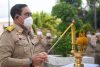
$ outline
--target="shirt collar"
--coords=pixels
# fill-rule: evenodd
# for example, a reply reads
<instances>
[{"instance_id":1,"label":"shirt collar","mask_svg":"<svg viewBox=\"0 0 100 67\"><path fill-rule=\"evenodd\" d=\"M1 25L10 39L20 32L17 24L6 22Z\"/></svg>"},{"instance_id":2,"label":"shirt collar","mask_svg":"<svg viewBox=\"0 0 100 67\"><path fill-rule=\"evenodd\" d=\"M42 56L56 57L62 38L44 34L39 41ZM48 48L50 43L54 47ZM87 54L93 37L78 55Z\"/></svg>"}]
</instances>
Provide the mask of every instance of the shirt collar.
<instances>
[{"instance_id":1,"label":"shirt collar","mask_svg":"<svg viewBox=\"0 0 100 67\"><path fill-rule=\"evenodd\" d=\"M23 33L23 31L24 31L22 27L16 24L13 25L15 25L15 29L18 31L16 32Z\"/></svg>"},{"instance_id":2,"label":"shirt collar","mask_svg":"<svg viewBox=\"0 0 100 67\"><path fill-rule=\"evenodd\" d=\"M22 34L22 33L26 35L29 35L29 31L24 29L20 26L16 24L13 25L15 25L15 29L16 29L18 33Z\"/></svg>"}]
</instances>

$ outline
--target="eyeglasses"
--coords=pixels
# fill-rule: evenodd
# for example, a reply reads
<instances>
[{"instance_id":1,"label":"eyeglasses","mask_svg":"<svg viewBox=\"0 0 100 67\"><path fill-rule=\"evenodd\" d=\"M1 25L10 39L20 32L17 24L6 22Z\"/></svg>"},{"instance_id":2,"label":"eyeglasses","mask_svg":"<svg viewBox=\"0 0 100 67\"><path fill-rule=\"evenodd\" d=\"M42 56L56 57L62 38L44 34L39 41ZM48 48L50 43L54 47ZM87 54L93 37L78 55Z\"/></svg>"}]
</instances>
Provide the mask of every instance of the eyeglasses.
<instances>
[{"instance_id":1,"label":"eyeglasses","mask_svg":"<svg viewBox=\"0 0 100 67\"><path fill-rule=\"evenodd\" d=\"M31 14L33 13L28 12L24 14L24 15L28 17L33 15Z\"/></svg>"}]
</instances>

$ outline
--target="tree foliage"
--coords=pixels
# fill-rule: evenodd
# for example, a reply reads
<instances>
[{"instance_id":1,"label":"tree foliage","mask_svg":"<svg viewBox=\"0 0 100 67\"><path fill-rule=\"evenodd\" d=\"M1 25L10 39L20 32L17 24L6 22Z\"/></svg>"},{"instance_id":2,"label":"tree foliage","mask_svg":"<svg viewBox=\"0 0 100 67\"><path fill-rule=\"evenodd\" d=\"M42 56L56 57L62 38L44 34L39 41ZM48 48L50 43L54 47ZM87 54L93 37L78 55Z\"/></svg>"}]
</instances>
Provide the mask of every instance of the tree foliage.
<instances>
[{"instance_id":1,"label":"tree foliage","mask_svg":"<svg viewBox=\"0 0 100 67\"><path fill-rule=\"evenodd\" d=\"M100 30L100 5L97 9L97 26Z\"/></svg>"},{"instance_id":2,"label":"tree foliage","mask_svg":"<svg viewBox=\"0 0 100 67\"><path fill-rule=\"evenodd\" d=\"M52 15L62 19L63 24L62 22L60 25L59 27L58 25L58 29L61 29L59 30L64 31L70 24L73 18L76 18L77 14L77 8L76 8L73 6L69 4L64 3L66 2L62 2L57 4L52 8Z\"/></svg>"},{"instance_id":3,"label":"tree foliage","mask_svg":"<svg viewBox=\"0 0 100 67\"><path fill-rule=\"evenodd\" d=\"M65 2L70 4L78 8L79 7L81 6L82 0L60 0L60 2Z\"/></svg>"},{"instance_id":4,"label":"tree foliage","mask_svg":"<svg viewBox=\"0 0 100 67\"><path fill-rule=\"evenodd\" d=\"M68 54L72 53L70 52L71 50L71 36L70 35L72 34L68 33L67 32L67 37L65 34L55 47L54 49L54 53L57 54L59 54L63 56L68 56Z\"/></svg>"},{"instance_id":5,"label":"tree foliage","mask_svg":"<svg viewBox=\"0 0 100 67\"><path fill-rule=\"evenodd\" d=\"M57 36L59 37L67 28L72 22L72 21L74 18L76 22L75 26L76 24L76 31L77 29L76 33L78 33L79 30L83 28L81 28L83 24L83 21L82 20L78 18L78 11L77 7L76 7L69 3L63 2L61 2L57 4L52 8L52 15L57 17L60 18L61 18L62 22L63 23L60 23L57 29L61 32L61 34ZM71 34L70 31L72 30L69 30L60 41L59 41L57 45L59 46L55 47L54 51L55 49L55 53L60 54L62 54L64 56L68 54L69 52L70 54L71 48L71 35L68 35L68 33Z\"/></svg>"},{"instance_id":6,"label":"tree foliage","mask_svg":"<svg viewBox=\"0 0 100 67\"><path fill-rule=\"evenodd\" d=\"M34 20L33 24L33 28L36 30L36 28L42 28L44 33L46 33L44 32L48 29L52 31L52 34L56 34L57 33L57 29L56 29L59 24L60 22L61 24L61 19L59 18L55 18L57 17L52 16L49 14L42 12L38 13L37 11L37 13L33 13L33 20Z\"/></svg>"},{"instance_id":7,"label":"tree foliage","mask_svg":"<svg viewBox=\"0 0 100 67\"><path fill-rule=\"evenodd\" d=\"M93 8L94 5L99 6L100 6L100 0L87 0L87 3L90 8Z\"/></svg>"},{"instance_id":8,"label":"tree foliage","mask_svg":"<svg viewBox=\"0 0 100 67\"><path fill-rule=\"evenodd\" d=\"M85 21L89 22L92 26L93 28L94 24L94 11L91 9L89 9L86 16L84 17L86 18ZM100 6L96 8L96 11L97 15L96 14L97 22L97 28L100 28L100 22L99 24L100 20Z\"/></svg>"}]
</instances>

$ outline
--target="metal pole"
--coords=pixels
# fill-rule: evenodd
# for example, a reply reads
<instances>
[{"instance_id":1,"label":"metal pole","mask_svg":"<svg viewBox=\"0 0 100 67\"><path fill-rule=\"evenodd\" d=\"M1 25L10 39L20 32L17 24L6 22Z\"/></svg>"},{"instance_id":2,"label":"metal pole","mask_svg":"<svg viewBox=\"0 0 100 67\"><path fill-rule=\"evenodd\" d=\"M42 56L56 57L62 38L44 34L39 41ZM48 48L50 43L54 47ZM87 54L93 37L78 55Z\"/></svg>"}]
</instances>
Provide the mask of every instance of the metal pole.
<instances>
[{"instance_id":1,"label":"metal pole","mask_svg":"<svg viewBox=\"0 0 100 67\"><path fill-rule=\"evenodd\" d=\"M71 24L70 25L64 32L58 39L54 44L49 50L48 53L52 52L51 51L55 46L61 39L65 34L71 27L72 26L75 24L73 23Z\"/></svg>"},{"instance_id":2,"label":"metal pole","mask_svg":"<svg viewBox=\"0 0 100 67\"><path fill-rule=\"evenodd\" d=\"M10 26L10 1L8 0L8 26Z\"/></svg>"},{"instance_id":3,"label":"metal pole","mask_svg":"<svg viewBox=\"0 0 100 67\"><path fill-rule=\"evenodd\" d=\"M93 5L91 5L89 0L87 0L89 4L89 5L93 7L94 15L94 27L96 31L97 27L97 17L96 6L96 2L97 1L93 0Z\"/></svg>"},{"instance_id":4,"label":"metal pole","mask_svg":"<svg viewBox=\"0 0 100 67\"><path fill-rule=\"evenodd\" d=\"M94 2L94 25L95 31L97 28L97 17L96 6Z\"/></svg>"}]
</instances>

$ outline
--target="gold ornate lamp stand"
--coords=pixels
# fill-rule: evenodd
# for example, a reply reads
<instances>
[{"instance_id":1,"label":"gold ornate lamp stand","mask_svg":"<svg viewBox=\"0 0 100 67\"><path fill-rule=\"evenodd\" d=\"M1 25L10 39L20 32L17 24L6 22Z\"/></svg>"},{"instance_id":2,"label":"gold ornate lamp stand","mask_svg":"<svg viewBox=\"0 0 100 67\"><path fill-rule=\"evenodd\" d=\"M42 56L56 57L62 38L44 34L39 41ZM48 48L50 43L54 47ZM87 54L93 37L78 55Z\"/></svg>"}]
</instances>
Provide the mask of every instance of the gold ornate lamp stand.
<instances>
[{"instance_id":1,"label":"gold ornate lamp stand","mask_svg":"<svg viewBox=\"0 0 100 67\"><path fill-rule=\"evenodd\" d=\"M84 67L84 64L82 64L82 60L84 52L85 52L86 48L87 45L86 45L88 41L87 42L87 38L83 35L85 33L83 33L81 38L80 36L77 41L78 46L77 47L78 50L76 50L75 46L76 48L76 42L75 29L75 20L73 20L72 23L73 25L71 27L72 41L72 51L71 52L75 58L75 62L74 67Z\"/></svg>"}]
</instances>

